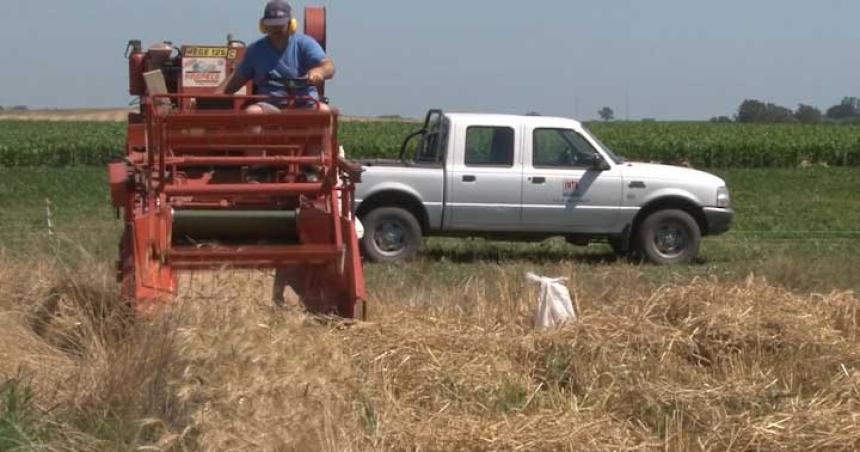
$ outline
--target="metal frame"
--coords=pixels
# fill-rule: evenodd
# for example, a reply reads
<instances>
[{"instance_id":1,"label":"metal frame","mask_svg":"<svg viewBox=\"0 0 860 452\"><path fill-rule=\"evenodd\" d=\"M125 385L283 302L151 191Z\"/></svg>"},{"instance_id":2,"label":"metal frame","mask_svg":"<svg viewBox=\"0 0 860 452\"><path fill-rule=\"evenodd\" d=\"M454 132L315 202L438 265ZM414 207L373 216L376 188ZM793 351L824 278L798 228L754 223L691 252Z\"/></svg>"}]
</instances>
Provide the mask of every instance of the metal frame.
<instances>
[{"instance_id":1,"label":"metal frame","mask_svg":"<svg viewBox=\"0 0 860 452\"><path fill-rule=\"evenodd\" d=\"M302 269L303 277L297 292L323 298L312 303L321 311L347 317L356 316L356 303L364 303L367 297L351 206L354 198L354 185L359 173L353 165L338 159L338 112L317 109L288 109L279 113L249 114L240 110L241 105L264 99L259 96L227 96L192 94L151 95L145 101L144 124L129 124L128 161L110 164L112 198L125 208L126 233L121 243L120 275L124 296L132 300L137 308L145 311L169 301L177 292L176 271L229 268L274 268L292 266ZM174 209L283 209L291 207L297 210L298 245L260 245L256 244L191 246L174 244L172 230ZM194 111L190 98L227 98L238 100L230 110ZM260 183L246 179L243 174L250 167L264 168L274 179ZM315 180L307 180L301 168L312 164L318 173Z\"/></svg>"}]
</instances>

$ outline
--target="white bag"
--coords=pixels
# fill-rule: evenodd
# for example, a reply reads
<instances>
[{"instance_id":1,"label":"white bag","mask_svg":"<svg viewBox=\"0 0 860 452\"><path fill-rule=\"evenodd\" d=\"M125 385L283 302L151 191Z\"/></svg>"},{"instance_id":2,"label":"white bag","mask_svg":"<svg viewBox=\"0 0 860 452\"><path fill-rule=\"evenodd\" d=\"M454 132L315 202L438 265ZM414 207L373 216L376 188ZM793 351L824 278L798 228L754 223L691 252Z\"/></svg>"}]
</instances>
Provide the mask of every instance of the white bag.
<instances>
[{"instance_id":1,"label":"white bag","mask_svg":"<svg viewBox=\"0 0 860 452\"><path fill-rule=\"evenodd\" d=\"M541 285L538 301L538 308L535 317L535 328L539 330L551 329L559 326L569 321L576 321L576 314L573 308L569 292L564 282L568 278L552 278L539 276L529 272L526 276L529 281L537 282Z\"/></svg>"}]
</instances>

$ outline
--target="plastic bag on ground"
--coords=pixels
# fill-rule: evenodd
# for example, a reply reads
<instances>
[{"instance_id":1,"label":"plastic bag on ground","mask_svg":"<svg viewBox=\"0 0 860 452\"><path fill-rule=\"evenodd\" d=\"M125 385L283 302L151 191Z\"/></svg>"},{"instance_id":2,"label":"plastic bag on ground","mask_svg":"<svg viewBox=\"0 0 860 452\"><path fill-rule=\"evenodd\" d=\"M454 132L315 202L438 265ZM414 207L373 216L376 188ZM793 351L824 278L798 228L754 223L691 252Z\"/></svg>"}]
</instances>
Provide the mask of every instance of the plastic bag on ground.
<instances>
[{"instance_id":1,"label":"plastic bag on ground","mask_svg":"<svg viewBox=\"0 0 860 452\"><path fill-rule=\"evenodd\" d=\"M557 278L552 278L536 275L529 272L526 276L529 281L535 282L540 284L540 291L538 301L538 307L534 320L536 329L543 330L555 328L565 323L576 321L576 314L574 310L569 291L564 283L568 279L563 277Z\"/></svg>"}]
</instances>

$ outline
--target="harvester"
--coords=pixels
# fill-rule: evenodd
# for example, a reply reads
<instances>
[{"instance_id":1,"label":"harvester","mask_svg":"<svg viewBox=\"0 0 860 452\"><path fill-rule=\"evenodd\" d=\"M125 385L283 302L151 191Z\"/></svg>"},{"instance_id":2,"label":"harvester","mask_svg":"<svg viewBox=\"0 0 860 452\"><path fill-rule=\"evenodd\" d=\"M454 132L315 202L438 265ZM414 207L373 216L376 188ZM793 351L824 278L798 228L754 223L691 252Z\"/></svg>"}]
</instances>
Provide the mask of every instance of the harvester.
<instances>
[{"instance_id":1,"label":"harvester","mask_svg":"<svg viewBox=\"0 0 860 452\"><path fill-rule=\"evenodd\" d=\"M245 44L228 36L227 44L211 46L191 45L176 47L166 41L143 50L139 41L129 41L129 92L140 99L140 110L128 115L126 153L122 160L108 164L111 201L124 221L116 272L122 297L130 301L138 312L150 312L171 302L177 294L177 272L231 268L276 269L289 277L289 283L310 311L348 318L362 318L367 297L352 207L355 183L360 179L361 169L339 153L337 109L321 109L318 101L289 93L285 104L310 104L310 108L288 108L279 112L252 115L243 111L248 105L267 99L256 95L251 81L235 95L215 95L216 88L231 74L245 54ZM305 9L304 32L326 47L325 8L310 7ZM301 80L284 80L288 87Z\"/></svg>"}]
</instances>

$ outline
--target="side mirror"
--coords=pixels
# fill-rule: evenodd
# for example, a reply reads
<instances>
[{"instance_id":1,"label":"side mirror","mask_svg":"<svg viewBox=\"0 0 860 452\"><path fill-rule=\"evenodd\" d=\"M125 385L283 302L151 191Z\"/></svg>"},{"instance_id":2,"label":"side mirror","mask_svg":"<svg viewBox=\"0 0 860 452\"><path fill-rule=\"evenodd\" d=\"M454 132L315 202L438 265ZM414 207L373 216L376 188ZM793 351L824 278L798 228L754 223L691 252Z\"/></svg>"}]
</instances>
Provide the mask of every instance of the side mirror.
<instances>
[{"instance_id":1,"label":"side mirror","mask_svg":"<svg viewBox=\"0 0 860 452\"><path fill-rule=\"evenodd\" d=\"M593 155L593 161L592 159L591 169L597 171L602 171L609 170L611 167L605 160L601 154L596 151Z\"/></svg>"}]
</instances>

